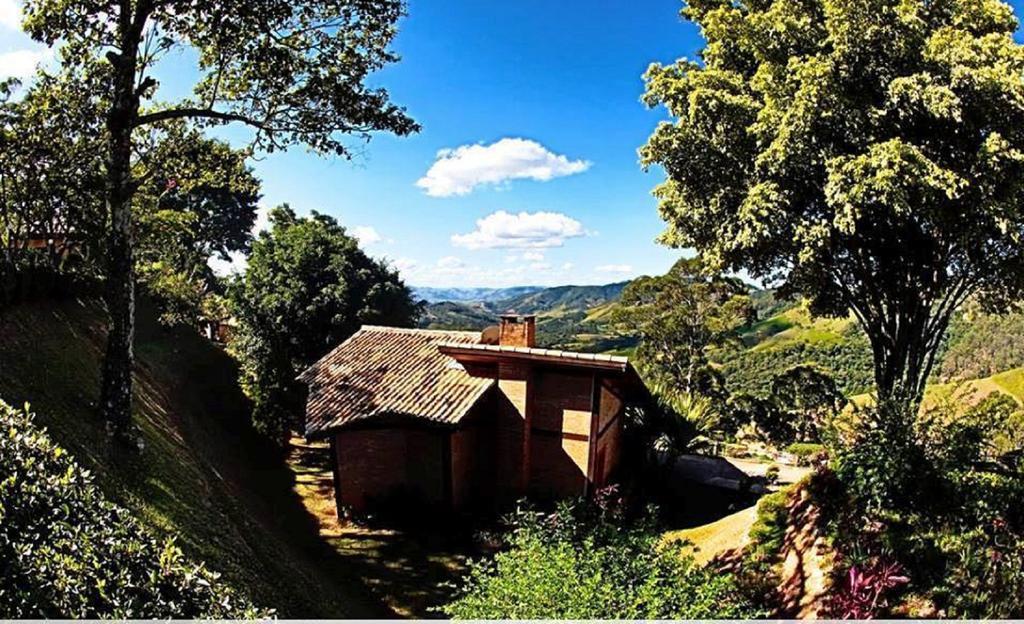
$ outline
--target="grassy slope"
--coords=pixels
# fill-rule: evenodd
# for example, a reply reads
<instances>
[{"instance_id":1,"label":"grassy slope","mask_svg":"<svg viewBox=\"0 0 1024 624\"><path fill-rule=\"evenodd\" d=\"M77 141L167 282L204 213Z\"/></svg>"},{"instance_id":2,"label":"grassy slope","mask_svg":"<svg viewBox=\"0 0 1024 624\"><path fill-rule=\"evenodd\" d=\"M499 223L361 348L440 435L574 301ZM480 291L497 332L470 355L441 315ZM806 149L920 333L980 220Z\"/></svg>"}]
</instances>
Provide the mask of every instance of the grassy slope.
<instances>
[{"instance_id":1,"label":"grassy slope","mask_svg":"<svg viewBox=\"0 0 1024 624\"><path fill-rule=\"evenodd\" d=\"M1024 366L1005 371L986 377L955 382L929 385L926 391L924 401L924 405L933 405L939 402L954 399L966 405L972 405L991 394L995 392L1001 392L1009 395L1024 406ZM856 405L863 405L870 402L872 398L870 394L860 394L850 398Z\"/></svg>"},{"instance_id":2,"label":"grassy slope","mask_svg":"<svg viewBox=\"0 0 1024 624\"><path fill-rule=\"evenodd\" d=\"M103 340L101 307L91 302L69 301L60 303L30 303L0 313L0 397L16 406L28 400L53 437L94 473L109 496L128 507L155 530L175 536L181 547L262 605L272 607L285 617L380 617L389 615L351 572L349 563L317 538L316 522L293 491L294 476L281 458L248 428L248 404L238 389L234 364L224 353L188 329L167 330L155 324L153 311L142 305L138 317L135 421L140 426L145 445L142 453L112 453L95 410Z\"/></svg>"}]
</instances>

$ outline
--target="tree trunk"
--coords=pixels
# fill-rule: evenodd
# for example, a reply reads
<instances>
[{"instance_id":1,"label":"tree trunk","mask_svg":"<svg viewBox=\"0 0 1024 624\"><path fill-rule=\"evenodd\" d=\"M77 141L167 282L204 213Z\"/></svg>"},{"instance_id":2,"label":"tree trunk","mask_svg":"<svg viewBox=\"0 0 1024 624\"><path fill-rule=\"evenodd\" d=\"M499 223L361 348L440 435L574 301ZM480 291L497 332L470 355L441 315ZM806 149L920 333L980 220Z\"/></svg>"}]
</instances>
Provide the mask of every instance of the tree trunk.
<instances>
[{"instance_id":1,"label":"tree trunk","mask_svg":"<svg viewBox=\"0 0 1024 624\"><path fill-rule=\"evenodd\" d=\"M131 139L134 122L138 112L138 101L134 91L135 67L135 49L128 49L114 60L116 67L114 102L107 123L109 133L106 206L110 220L106 298L110 322L103 372L101 399L103 414L116 438L129 440L131 421L134 323L135 303L131 225L132 221Z\"/></svg>"},{"instance_id":2,"label":"tree trunk","mask_svg":"<svg viewBox=\"0 0 1024 624\"><path fill-rule=\"evenodd\" d=\"M924 310L919 310L915 313L897 316L886 320L885 327L866 328L873 353L876 388L880 405L914 414L920 406L938 347L948 325L948 318L935 316Z\"/></svg>"}]
</instances>

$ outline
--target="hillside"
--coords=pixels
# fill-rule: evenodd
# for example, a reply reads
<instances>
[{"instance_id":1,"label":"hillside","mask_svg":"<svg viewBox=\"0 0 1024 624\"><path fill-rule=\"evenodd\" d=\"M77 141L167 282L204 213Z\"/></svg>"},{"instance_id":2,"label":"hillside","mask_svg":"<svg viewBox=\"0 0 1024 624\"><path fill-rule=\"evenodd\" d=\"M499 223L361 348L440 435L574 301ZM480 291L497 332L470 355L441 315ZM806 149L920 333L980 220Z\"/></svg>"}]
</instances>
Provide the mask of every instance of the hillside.
<instances>
[{"instance_id":1,"label":"hillside","mask_svg":"<svg viewBox=\"0 0 1024 624\"><path fill-rule=\"evenodd\" d=\"M248 425L248 403L238 388L233 360L189 329L168 330L156 324L154 311L142 301L138 311L135 417L145 445L141 452L112 452L95 409L98 400L99 362L103 347L103 310L95 302L71 300L59 303L30 303L0 313L0 397L15 406L30 401L40 423L91 472L109 497L132 510L139 519L160 533L176 536L177 543L191 557L201 560L233 586L245 592L259 605L275 608L281 617L386 617L391 613L378 604L351 570L350 562L317 538L316 519L307 512L294 490L295 478L280 453L256 436Z\"/></svg>"},{"instance_id":2,"label":"hillside","mask_svg":"<svg viewBox=\"0 0 1024 624\"><path fill-rule=\"evenodd\" d=\"M499 314L509 311L537 315L537 341L541 346L599 352L627 348L635 342L631 337L611 337L598 318L591 318L592 311L615 303L628 281L611 284L594 286L562 286L521 293L497 300L481 300L472 302L448 301L432 303L426 306L420 325L425 328L478 330L497 323Z\"/></svg>"},{"instance_id":3,"label":"hillside","mask_svg":"<svg viewBox=\"0 0 1024 624\"><path fill-rule=\"evenodd\" d=\"M712 358L726 376L730 387L734 392L766 393L775 374L797 365L810 364L820 367L833 376L847 395L854 396L869 392L873 383L873 370L869 344L852 317L835 319L812 318L805 304L777 299L771 290L752 289L751 295L759 320L741 332L739 344L719 350ZM612 330L608 325L626 282L599 286L566 286L542 289L492 301L434 303L428 306L420 326L441 329L479 329L497 323L499 313L507 310L538 315L538 342L541 346L630 355L637 339ZM968 382L983 393L1003 386L989 381L1024 365L1024 313L997 315L966 312L955 317L931 379L934 386Z\"/></svg>"},{"instance_id":4,"label":"hillside","mask_svg":"<svg viewBox=\"0 0 1024 624\"><path fill-rule=\"evenodd\" d=\"M429 303L452 302L472 303L479 302L492 302L532 293L544 289L539 286L523 286L504 288L444 288L411 286L414 299L418 301L423 300Z\"/></svg>"}]
</instances>

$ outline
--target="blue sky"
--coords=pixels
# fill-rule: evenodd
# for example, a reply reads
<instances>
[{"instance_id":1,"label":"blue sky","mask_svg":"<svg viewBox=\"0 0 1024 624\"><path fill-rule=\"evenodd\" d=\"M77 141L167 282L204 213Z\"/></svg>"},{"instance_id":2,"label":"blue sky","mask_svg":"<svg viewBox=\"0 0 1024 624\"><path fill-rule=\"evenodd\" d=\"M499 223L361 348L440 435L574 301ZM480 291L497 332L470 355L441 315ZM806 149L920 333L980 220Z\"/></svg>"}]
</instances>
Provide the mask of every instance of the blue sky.
<instances>
[{"instance_id":1,"label":"blue sky","mask_svg":"<svg viewBox=\"0 0 1024 624\"><path fill-rule=\"evenodd\" d=\"M411 284L441 286L499 286L524 284L604 283L665 270L680 253L653 242L663 227L650 192L661 174L641 172L636 151L661 117L638 102L643 89L641 74L652 61L669 61L695 52L701 44L695 28L680 19L678 0L567 2L535 0L499 4L477 0L411 0L394 47L403 59L374 77L423 127L422 133L406 139L377 135L354 162L321 158L298 149L253 163L264 184L264 207L288 202L301 213L314 209L331 214L361 236L370 254L392 260ZM42 52L15 29L17 7L13 0L0 0L0 73L19 73ZM193 75L191 59L186 55L169 61L160 71L164 97L183 95ZM433 170L428 182L418 185L436 163L439 151L467 146Z\"/></svg>"},{"instance_id":2,"label":"blue sky","mask_svg":"<svg viewBox=\"0 0 1024 624\"><path fill-rule=\"evenodd\" d=\"M361 237L367 251L395 263L410 284L436 286L490 286L606 283L645 274L663 273L682 252L660 246L654 240L663 228L650 192L662 177L659 171L643 172L638 165L637 150L663 115L641 105L642 75L648 64L695 56L702 43L696 28L679 18L679 0L626 0L485 2L480 0L411 0L394 47L403 59L374 77L423 127L422 133L406 139L378 135L354 162L321 158L298 149L253 163L264 184L264 208L287 201L301 213L316 210L333 215ZM19 73L44 53L17 30L17 0L0 0L0 74ZM194 74L188 53L170 60L160 71L165 97L185 95Z\"/></svg>"}]
</instances>

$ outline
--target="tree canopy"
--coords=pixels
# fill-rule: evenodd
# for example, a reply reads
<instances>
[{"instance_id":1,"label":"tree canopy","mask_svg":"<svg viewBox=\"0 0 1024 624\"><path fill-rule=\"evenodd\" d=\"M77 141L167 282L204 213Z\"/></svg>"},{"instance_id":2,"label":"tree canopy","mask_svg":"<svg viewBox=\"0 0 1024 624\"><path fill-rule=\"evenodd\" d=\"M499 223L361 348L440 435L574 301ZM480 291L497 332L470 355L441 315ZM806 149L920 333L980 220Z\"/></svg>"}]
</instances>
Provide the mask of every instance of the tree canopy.
<instances>
[{"instance_id":1,"label":"tree canopy","mask_svg":"<svg viewBox=\"0 0 1024 624\"><path fill-rule=\"evenodd\" d=\"M396 271L383 262L369 258L333 217L315 213L308 217L299 217L286 205L270 212L271 227L254 241L247 269L230 290L230 302L239 324L232 346L242 363L243 385L254 401L254 418L258 427L275 438L285 436L304 411L302 388L295 380L297 374L350 336L364 323L412 327L421 311Z\"/></svg>"},{"instance_id":2,"label":"tree canopy","mask_svg":"<svg viewBox=\"0 0 1024 624\"><path fill-rule=\"evenodd\" d=\"M705 265L700 258L680 259L664 276L637 278L624 289L616 315L616 323L639 336L636 356L645 378L651 386L675 393L714 395L723 384L708 364L709 350L735 338L739 329L753 318L753 307L746 288L740 280L707 273Z\"/></svg>"},{"instance_id":3,"label":"tree canopy","mask_svg":"<svg viewBox=\"0 0 1024 624\"><path fill-rule=\"evenodd\" d=\"M348 143L353 135L367 141L374 131L406 135L419 129L416 123L391 101L385 89L367 87L366 80L371 73L398 59L389 48L405 6L402 0L367 2L360 0L270 0L254 2L247 0L26 0L24 28L35 39L52 46L60 42L60 62L65 71L79 71L101 87L91 92L104 123L104 201L109 222L106 279L110 326L103 373L101 406L118 439L128 437L131 411L135 291L132 226L137 184L132 171L137 143L150 127L177 120L189 120L202 126L238 122L252 129L252 148L268 153L302 143L316 152L350 157L355 147ZM190 49L197 55L199 76L192 97L176 102L162 102L155 70L169 53Z\"/></svg>"},{"instance_id":4,"label":"tree canopy","mask_svg":"<svg viewBox=\"0 0 1024 624\"><path fill-rule=\"evenodd\" d=\"M882 0L739 1L693 0L682 13L699 25L707 43L699 58L648 69L646 103L665 106L675 121L661 123L642 150L642 163L663 168L668 179L655 190L668 227L661 240L672 246L696 248L713 269L740 270L782 285L783 294L807 295L816 313L835 315L854 313L871 341L878 394L916 405L952 312L972 295L996 306L1018 298L1024 289L1024 124L1024 50L1012 37L1019 24L1009 6L997 0L939 0L931 3Z\"/></svg>"}]
</instances>

